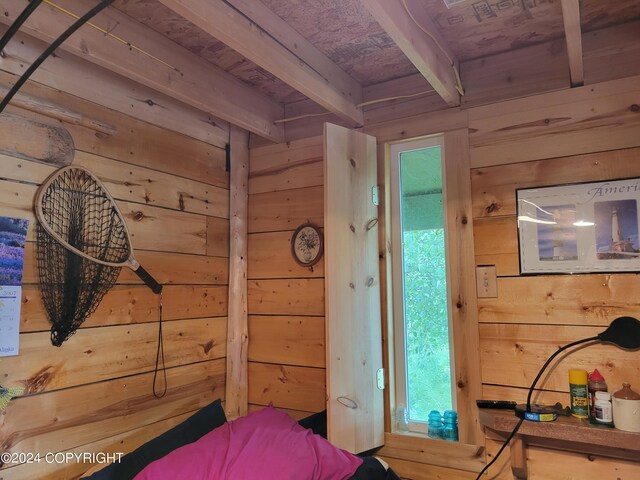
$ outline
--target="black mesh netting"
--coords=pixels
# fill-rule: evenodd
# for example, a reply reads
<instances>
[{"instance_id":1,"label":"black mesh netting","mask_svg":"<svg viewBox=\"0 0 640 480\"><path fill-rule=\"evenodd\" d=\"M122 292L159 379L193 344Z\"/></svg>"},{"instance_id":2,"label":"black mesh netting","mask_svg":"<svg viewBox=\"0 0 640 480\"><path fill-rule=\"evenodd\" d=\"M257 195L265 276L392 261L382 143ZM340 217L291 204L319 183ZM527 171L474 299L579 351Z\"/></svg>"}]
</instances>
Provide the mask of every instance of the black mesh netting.
<instances>
[{"instance_id":1,"label":"black mesh netting","mask_svg":"<svg viewBox=\"0 0 640 480\"><path fill-rule=\"evenodd\" d=\"M107 266L85 258L64 247L64 243L95 259L113 263L124 263L130 256L130 245L126 229L111 199L90 173L80 168L68 168L61 170L42 193L40 203L42 211L40 221L44 223L59 237L59 242L39 224L37 228L37 261L43 302L52 323L51 336L53 345L59 346L70 337L89 315L93 313L105 294L114 284L120 272L120 267Z\"/></svg>"}]
</instances>

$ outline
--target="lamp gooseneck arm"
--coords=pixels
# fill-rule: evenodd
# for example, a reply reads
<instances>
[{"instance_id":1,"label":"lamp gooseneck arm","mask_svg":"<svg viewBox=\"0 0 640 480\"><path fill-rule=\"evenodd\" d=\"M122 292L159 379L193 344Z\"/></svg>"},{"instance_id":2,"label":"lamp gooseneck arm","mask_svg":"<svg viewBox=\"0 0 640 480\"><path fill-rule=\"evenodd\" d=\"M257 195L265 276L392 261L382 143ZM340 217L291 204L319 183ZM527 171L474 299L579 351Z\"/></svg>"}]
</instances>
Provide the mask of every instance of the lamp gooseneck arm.
<instances>
[{"instance_id":1,"label":"lamp gooseneck arm","mask_svg":"<svg viewBox=\"0 0 640 480\"><path fill-rule=\"evenodd\" d=\"M595 336L573 342L568 344L561 347L555 352L551 355L542 367L530 386L527 398L526 411L531 413L531 399L535 386L542 375L550 363L562 352L570 348L587 342L599 340L599 336Z\"/></svg>"}]
</instances>

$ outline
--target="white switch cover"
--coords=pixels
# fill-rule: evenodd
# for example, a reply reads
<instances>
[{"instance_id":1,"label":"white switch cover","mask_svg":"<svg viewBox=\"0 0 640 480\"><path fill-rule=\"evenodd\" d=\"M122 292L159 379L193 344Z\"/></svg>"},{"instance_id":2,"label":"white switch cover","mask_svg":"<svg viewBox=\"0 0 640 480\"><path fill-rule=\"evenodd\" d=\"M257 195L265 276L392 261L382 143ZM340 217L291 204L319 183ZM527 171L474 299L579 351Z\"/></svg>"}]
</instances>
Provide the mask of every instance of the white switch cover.
<instances>
[{"instance_id":1,"label":"white switch cover","mask_svg":"<svg viewBox=\"0 0 640 480\"><path fill-rule=\"evenodd\" d=\"M481 265L476 267L476 272L477 292L478 298L497 298L497 288L496 265Z\"/></svg>"}]
</instances>

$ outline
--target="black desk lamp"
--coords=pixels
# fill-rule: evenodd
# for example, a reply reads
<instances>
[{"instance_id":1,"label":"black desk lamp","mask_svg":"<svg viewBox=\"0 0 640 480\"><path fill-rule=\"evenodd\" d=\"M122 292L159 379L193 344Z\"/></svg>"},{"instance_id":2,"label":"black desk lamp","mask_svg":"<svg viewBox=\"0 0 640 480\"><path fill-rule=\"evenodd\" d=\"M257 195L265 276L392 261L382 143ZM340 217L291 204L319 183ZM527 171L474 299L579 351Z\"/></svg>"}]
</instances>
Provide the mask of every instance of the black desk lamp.
<instances>
[{"instance_id":1,"label":"black desk lamp","mask_svg":"<svg viewBox=\"0 0 640 480\"><path fill-rule=\"evenodd\" d=\"M516 415L521 418L507 438L504 443L491 462L486 465L478 475L476 479L480 479L482 475L498 458L506 446L515 435L525 419L535 420L539 421L539 411L544 411L545 407L536 408L537 411L532 411L531 398L536 384L550 363L562 352L572 347L585 343L595 341L610 343L614 344L621 348L629 350L635 350L640 349L640 321L634 317L624 316L614 319L607 329L603 332L595 336L572 342L561 347L549 357L536 376L531 385L528 392L526 405L516 405Z\"/></svg>"}]
</instances>

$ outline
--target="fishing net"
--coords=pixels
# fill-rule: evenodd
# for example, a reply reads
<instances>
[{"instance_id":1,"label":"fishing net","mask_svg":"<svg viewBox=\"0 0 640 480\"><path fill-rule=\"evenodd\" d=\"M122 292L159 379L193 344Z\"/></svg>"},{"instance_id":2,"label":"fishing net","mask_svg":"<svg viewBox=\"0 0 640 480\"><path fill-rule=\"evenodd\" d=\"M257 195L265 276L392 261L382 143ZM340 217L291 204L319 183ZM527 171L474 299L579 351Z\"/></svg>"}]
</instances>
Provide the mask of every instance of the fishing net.
<instances>
[{"instance_id":1,"label":"fishing net","mask_svg":"<svg viewBox=\"0 0 640 480\"><path fill-rule=\"evenodd\" d=\"M43 302L52 324L51 331L52 344L60 347L95 310L106 293L114 284L121 270L120 266L110 266L98 262L123 263L130 257L131 249L126 228L112 200L93 176L83 169L68 168L60 171L44 184L38 198L36 207L40 222L37 228L37 264ZM93 259L86 258L77 253L73 249Z\"/></svg>"}]
</instances>

